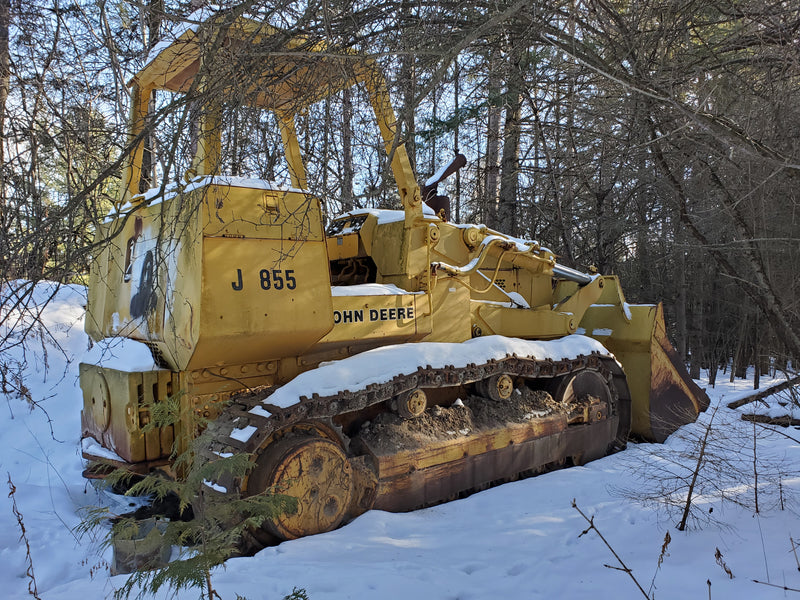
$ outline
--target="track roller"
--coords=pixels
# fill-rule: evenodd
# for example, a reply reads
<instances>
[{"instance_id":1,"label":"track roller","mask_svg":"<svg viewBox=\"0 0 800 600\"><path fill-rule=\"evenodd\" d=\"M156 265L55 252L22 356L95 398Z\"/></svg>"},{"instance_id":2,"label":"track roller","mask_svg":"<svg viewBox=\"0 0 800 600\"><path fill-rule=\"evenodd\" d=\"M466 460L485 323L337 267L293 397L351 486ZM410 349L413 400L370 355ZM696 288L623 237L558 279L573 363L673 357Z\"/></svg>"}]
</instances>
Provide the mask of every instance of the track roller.
<instances>
[{"instance_id":1,"label":"track roller","mask_svg":"<svg viewBox=\"0 0 800 600\"><path fill-rule=\"evenodd\" d=\"M479 393L483 396L499 402L509 399L514 390L514 382L511 376L507 374L498 374L477 382L476 386Z\"/></svg>"},{"instance_id":2,"label":"track roller","mask_svg":"<svg viewBox=\"0 0 800 600\"><path fill-rule=\"evenodd\" d=\"M420 389L415 389L399 394L393 401L395 409L400 416L406 419L415 418L423 414L427 405L427 397L424 391Z\"/></svg>"}]
</instances>

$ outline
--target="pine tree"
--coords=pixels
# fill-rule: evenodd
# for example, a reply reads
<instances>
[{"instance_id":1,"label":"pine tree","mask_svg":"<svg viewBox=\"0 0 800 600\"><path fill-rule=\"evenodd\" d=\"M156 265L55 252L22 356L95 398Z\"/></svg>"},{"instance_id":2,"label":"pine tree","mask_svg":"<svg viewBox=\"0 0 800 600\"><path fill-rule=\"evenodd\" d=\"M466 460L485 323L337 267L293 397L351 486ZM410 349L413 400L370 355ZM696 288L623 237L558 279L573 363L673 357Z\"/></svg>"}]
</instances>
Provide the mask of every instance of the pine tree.
<instances>
[{"instance_id":1,"label":"pine tree","mask_svg":"<svg viewBox=\"0 0 800 600\"><path fill-rule=\"evenodd\" d=\"M106 537L106 545L131 547L130 540L143 537L142 516L156 517L158 532L150 534L147 546L147 556L131 556L126 558L127 564L119 566L135 569L121 588L115 591L115 599L141 598L165 589L173 593L186 589L199 589L202 597L211 600L219 597L212 584L212 570L227 559L239 553L243 536L249 529L258 529L268 518L296 510L296 499L269 490L263 494L237 499L214 491L212 482L225 475L239 478L245 476L255 464L247 453L213 457L210 461L206 452L207 436L201 434L192 441L175 439L174 448L187 448L174 456L173 471L179 476L173 480L155 472L137 479L128 470L116 469L106 478L105 484L115 489L127 486L126 496L145 496L150 499L151 509L112 518L114 524L107 529L109 514L108 508L96 508L88 510L81 528L84 532L101 527ZM145 434L152 428L174 425L180 416L180 398L176 396L165 401L149 405L151 421L144 429ZM179 547L177 558L166 563L162 560L173 546ZM208 423L196 416L195 430L203 430ZM190 428L175 428L186 431Z\"/></svg>"}]
</instances>

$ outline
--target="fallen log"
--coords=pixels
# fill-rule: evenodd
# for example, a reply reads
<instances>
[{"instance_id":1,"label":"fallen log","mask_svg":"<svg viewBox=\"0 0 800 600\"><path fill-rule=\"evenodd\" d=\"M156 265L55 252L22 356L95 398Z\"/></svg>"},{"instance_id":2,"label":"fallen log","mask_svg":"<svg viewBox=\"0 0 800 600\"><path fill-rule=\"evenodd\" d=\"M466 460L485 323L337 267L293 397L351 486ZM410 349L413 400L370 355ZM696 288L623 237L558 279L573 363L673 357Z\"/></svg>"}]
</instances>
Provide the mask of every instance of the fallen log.
<instances>
[{"instance_id":1,"label":"fallen log","mask_svg":"<svg viewBox=\"0 0 800 600\"><path fill-rule=\"evenodd\" d=\"M775 417L771 417L767 415L757 414L743 414L740 419L750 422L754 422L764 424L775 425L784 427L795 426L800 426L800 419L793 418L788 415L783 415Z\"/></svg>"},{"instance_id":2,"label":"fallen log","mask_svg":"<svg viewBox=\"0 0 800 600\"><path fill-rule=\"evenodd\" d=\"M771 395L800 384L800 375L798 375L785 381L770 387L764 389L744 398L731 402L727 404L728 408L735 409L750 403L759 401Z\"/></svg>"}]
</instances>

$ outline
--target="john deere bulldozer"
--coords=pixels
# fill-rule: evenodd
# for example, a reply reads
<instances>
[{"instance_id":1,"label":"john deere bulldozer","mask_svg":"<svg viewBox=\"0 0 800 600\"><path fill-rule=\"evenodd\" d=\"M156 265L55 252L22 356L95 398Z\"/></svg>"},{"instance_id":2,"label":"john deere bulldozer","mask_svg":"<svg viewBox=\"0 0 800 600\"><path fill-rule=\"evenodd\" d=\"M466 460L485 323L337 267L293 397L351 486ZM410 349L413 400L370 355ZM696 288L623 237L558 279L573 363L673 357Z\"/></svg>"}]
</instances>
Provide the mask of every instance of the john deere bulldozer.
<instances>
[{"instance_id":1,"label":"john deere bulldozer","mask_svg":"<svg viewBox=\"0 0 800 600\"><path fill-rule=\"evenodd\" d=\"M81 364L83 456L143 474L158 469L170 475L174 446L194 437L198 416L210 421L203 438L205 459L247 453L253 465L249 473L206 482L204 493L240 498L277 490L297 499L297 510L268 520L251 538L258 544L328 531L372 508L401 512L446 501L493 485L565 465L586 463L623 447L630 435L659 442L707 407L707 396L691 381L666 338L662 305L628 305L616 276L580 272L558 264L551 250L479 225L452 223L445 198L437 194L437 184L459 166L460 160L419 186L398 132L387 86L373 59L290 35L252 19L218 14L176 33L173 40L159 44L132 81L129 146L120 201L96 235L107 242L92 263L86 328L93 340L122 337L147 346L153 365ZM368 95L397 187L397 210L363 209L328 218L324 202L309 191L295 119L311 105L355 85ZM291 180L282 185L223 173L222 156L227 134L224 112L230 104L273 113ZM199 124L180 123L175 130L195 137L193 158L183 179L149 189L143 183L152 153L145 145L156 90L200 107ZM165 402L179 403L179 421L153 427L153 412Z\"/></svg>"}]
</instances>

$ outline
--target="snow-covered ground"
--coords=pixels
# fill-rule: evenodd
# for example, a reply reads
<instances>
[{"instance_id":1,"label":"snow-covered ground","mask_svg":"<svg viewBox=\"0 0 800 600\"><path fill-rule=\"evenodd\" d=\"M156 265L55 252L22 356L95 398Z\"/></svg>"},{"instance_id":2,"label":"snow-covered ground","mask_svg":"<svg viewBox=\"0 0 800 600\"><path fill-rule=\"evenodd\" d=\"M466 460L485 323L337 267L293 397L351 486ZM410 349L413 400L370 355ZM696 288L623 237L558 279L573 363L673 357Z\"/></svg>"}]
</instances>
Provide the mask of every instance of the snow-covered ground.
<instances>
[{"instance_id":1,"label":"snow-covered ground","mask_svg":"<svg viewBox=\"0 0 800 600\"><path fill-rule=\"evenodd\" d=\"M312 600L357 598L418 599L642 598L642 594L593 530L581 536L589 525L572 506L572 500L595 524L649 595L659 598L783 598L800 588L800 572L792 540L800 540L798 497L800 490L800 432L793 428L773 430L741 421L726 404L751 392L752 381L739 380L731 384L725 378L711 391L712 408L695 424L684 427L664 445L631 444L626 451L589 464L497 487L455 502L403 515L371 511L340 530L267 548L254 557L232 559L213 573L213 583L223 599L281 599L296 587L305 589ZM76 534L82 507L112 503L112 508L124 509L116 497L97 491L82 478L78 444L81 398L76 367L89 348L83 329L83 288L62 287L41 315L42 325L26 343L4 353L0 365L12 372L15 365L23 363L24 382L35 408L17 393L6 394L0 417L0 473L14 483L15 494L0 501L0 574L5 598L26 598L33 583L12 499L22 516L38 595L42 600L107 598L125 582L125 576L109 577L110 550L101 548L100 541ZM698 457L694 450L712 423L691 530L677 531L685 483ZM755 511L753 460L754 431L759 485L759 513ZM781 398L767 398L770 413L787 413ZM35 290L35 301L50 295L54 289L43 283ZM666 533L671 538L659 568L659 558ZM182 591L178 598L198 598L198 590ZM667 498L677 506L669 511L663 502L646 500Z\"/></svg>"}]
</instances>

